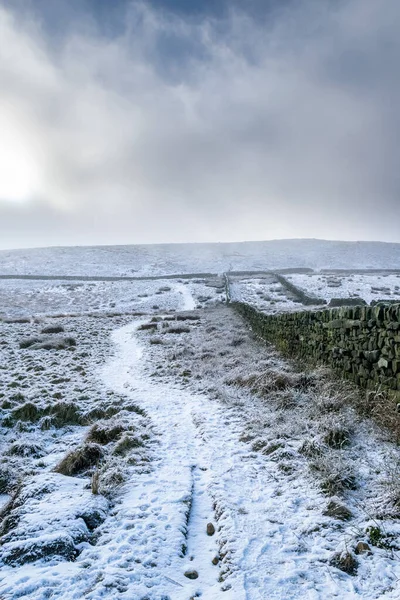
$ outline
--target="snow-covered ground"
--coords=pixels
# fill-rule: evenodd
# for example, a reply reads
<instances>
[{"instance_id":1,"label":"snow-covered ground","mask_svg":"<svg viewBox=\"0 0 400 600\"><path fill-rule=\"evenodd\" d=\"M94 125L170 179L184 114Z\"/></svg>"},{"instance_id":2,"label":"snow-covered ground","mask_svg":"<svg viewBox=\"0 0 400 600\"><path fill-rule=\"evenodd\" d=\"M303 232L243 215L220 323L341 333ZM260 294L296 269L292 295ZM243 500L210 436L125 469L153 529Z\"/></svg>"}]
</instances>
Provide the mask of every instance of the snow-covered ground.
<instances>
[{"instance_id":1,"label":"snow-covered ground","mask_svg":"<svg viewBox=\"0 0 400 600\"><path fill-rule=\"evenodd\" d=\"M118 276L139 276L193 273L221 273L231 270L273 270L285 268L305 267L317 270L325 268L348 269L400 269L400 244L372 242L346 242L315 240L277 240L261 242L228 243L214 244L182 244L49 248L22 250L0 250L0 275L14 274L43 275Z\"/></svg>"},{"instance_id":2,"label":"snow-covered ground","mask_svg":"<svg viewBox=\"0 0 400 600\"><path fill-rule=\"evenodd\" d=\"M399 449L370 423L360 420L346 401L350 391L332 384L323 372L299 374L273 350L254 340L239 317L226 306L193 311L194 300L187 293L184 306L190 312L146 317L82 317L30 323L3 323L2 374L3 473L22 483L2 523L0 594L5 600L59 598L186 600L193 598L238 600L355 598L398 598L400 573L396 470L400 459ZM71 475L56 467L68 451L81 447L101 412L101 425L119 425L124 432L101 446L102 456L94 466ZM18 347L19 340L38 335L47 323L63 325L66 334L76 337L76 347L59 351ZM72 402L84 419L75 425L47 421L52 406ZM124 454L118 450L123 435L135 441ZM94 493L93 474L99 471L100 493ZM354 551L360 541L370 549L356 556ZM37 415L28 410L29 401L43 412ZM334 442L339 431L345 436L337 446ZM102 476L108 484L102 489Z\"/></svg>"},{"instance_id":3,"label":"snow-covered ground","mask_svg":"<svg viewBox=\"0 0 400 600\"><path fill-rule=\"evenodd\" d=\"M342 298L361 297L368 303L374 300L383 300L387 299L400 301L400 274L353 274L349 275L337 274L291 274L286 277L298 287L310 295L329 300L333 298Z\"/></svg>"},{"instance_id":4,"label":"snow-covered ground","mask_svg":"<svg viewBox=\"0 0 400 600\"><path fill-rule=\"evenodd\" d=\"M189 297L189 308L201 307L220 302L225 299L223 283L219 277L209 279L181 280L166 280L160 279L153 281L98 281L94 282L64 281L0 280L0 317L24 317L48 315L117 312L127 313L138 312L156 312L186 308Z\"/></svg>"},{"instance_id":5,"label":"snow-covered ground","mask_svg":"<svg viewBox=\"0 0 400 600\"><path fill-rule=\"evenodd\" d=\"M275 314L280 312L295 311L302 310L302 306L272 275L257 276L248 277L230 277L230 292L232 301L236 301L245 302L253 306L266 313Z\"/></svg>"},{"instance_id":6,"label":"snow-covered ground","mask_svg":"<svg viewBox=\"0 0 400 600\"><path fill-rule=\"evenodd\" d=\"M162 279L163 270L184 265L184 258L142 247L159 261L138 267L161 277L150 281L0 280L0 419L0 598L6 600L87 599L188 600L194 598L240 600L398 599L400 592L400 451L389 435L357 413L357 394L320 370L301 374L270 347L254 339L240 317L226 305L223 276ZM307 293L325 298L358 295L367 300L396 297L400 280L396 275L287 275ZM69 272L76 263L84 274L126 274L131 248L120 254L105 248L97 256L91 248L76 261L75 248L28 255L26 263L7 263L18 272L30 272L35 263L39 274ZM243 300L267 312L303 309L272 275L229 276L232 299ZM214 274L234 255L195 258L189 253L185 272L209 269ZM263 261L248 260L256 245L236 263L262 267ZM40 255L47 273L39 271Z\"/></svg>"}]
</instances>

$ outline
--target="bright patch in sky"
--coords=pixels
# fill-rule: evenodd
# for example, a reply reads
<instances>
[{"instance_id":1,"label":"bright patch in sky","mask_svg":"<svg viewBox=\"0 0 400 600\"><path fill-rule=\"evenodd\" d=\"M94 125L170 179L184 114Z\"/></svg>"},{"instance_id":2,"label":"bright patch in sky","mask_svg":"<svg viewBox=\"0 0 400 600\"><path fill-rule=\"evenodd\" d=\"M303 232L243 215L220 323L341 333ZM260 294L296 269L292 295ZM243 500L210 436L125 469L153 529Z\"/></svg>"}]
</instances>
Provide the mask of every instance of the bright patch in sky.
<instances>
[{"instance_id":1,"label":"bright patch in sky","mask_svg":"<svg viewBox=\"0 0 400 600\"><path fill-rule=\"evenodd\" d=\"M5 115L0 115L0 122L0 201L24 202L31 199L37 187L38 175L32 149L27 144L24 134L19 125L11 120Z\"/></svg>"}]
</instances>

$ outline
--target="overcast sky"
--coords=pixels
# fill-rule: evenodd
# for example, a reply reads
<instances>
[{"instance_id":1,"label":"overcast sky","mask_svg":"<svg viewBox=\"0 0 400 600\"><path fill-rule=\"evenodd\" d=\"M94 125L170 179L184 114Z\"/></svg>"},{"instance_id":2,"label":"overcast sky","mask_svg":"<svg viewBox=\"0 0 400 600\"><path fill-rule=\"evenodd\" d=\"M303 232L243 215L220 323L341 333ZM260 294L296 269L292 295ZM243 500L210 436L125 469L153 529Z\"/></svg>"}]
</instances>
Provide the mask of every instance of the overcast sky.
<instances>
[{"instance_id":1,"label":"overcast sky","mask_svg":"<svg viewBox=\"0 0 400 600\"><path fill-rule=\"evenodd\" d=\"M334 239L400 241L400 0L160 0L0 0L0 248L55 245L263 240L277 238L310 237Z\"/></svg>"}]
</instances>

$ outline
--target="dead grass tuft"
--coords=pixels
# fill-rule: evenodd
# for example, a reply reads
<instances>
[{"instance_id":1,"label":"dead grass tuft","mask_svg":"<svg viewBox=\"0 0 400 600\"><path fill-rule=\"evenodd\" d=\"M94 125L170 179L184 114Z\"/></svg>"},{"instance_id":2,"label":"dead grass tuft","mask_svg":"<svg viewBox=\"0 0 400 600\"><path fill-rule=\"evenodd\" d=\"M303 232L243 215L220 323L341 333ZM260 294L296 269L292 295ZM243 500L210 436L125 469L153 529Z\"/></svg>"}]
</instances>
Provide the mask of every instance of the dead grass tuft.
<instances>
[{"instance_id":1,"label":"dead grass tuft","mask_svg":"<svg viewBox=\"0 0 400 600\"><path fill-rule=\"evenodd\" d=\"M163 328L162 333L167 334L180 334L187 333L191 332L189 327L179 326L168 326L170 327Z\"/></svg>"},{"instance_id":2,"label":"dead grass tuft","mask_svg":"<svg viewBox=\"0 0 400 600\"><path fill-rule=\"evenodd\" d=\"M352 430L348 427L339 422L333 425L328 429L324 435L323 440L325 444L332 448L336 449L340 449L347 445L349 445L352 432Z\"/></svg>"},{"instance_id":3,"label":"dead grass tuft","mask_svg":"<svg viewBox=\"0 0 400 600\"><path fill-rule=\"evenodd\" d=\"M10 445L5 454L9 456L31 457L38 458L44 456L43 448L39 444L32 442L20 441L16 441Z\"/></svg>"},{"instance_id":4,"label":"dead grass tuft","mask_svg":"<svg viewBox=\"0 0 400 600\"><path fill-rule=\"evenodd\" d=\"M53 405L47 408L46 413L53 418L53 423L55 427L61 427L69 425L81 425L85 424L85 420L82 414L74 403L70 402L58 402Z\"/></svg>"},{"instance_id":5,"label":"dead grass tuft","mask_svg":"<svg viewBox=\"0 0 400 600\"><path fill-rule=\"evenodd\" d=\"M151 323L146 323L141 325L138 327L138 331L143 331L150 330L152 331L157 330L157 326L158 327L156 322L149 322Z\"/></svg>"},{"instance_id":6,"label":"dead grass tuft","mask_svg":"<svg viewBox=\"0 0 400 600\"><path fill-rule=\"evenodd\" d=\"M323 449L321 445L318 441L311 439L306 439L299 448L298 452L307 458L312 458L317 457L322 455Z\"/></svg>"},{"instance_id":7,"label":"dead grass tuft","mask_svg":"<svg viewBox=\"0 0 400 600\"><path fill-rule=\"evenodd\" d=\"M111 422L107 421L100 421L92 426L88 432L85 441L89 443L90 442L97 443L102 445L106 445L114 441L125 431L125 427L121 423L114 421Z\"/></svg>"},{"instance_id":8,"label":"dead grass tuft","mask_svg":"<svg viewBox=\"0 0 400 600\"><path fill-rule=\"evenodd\" d=\"M97 495L99 494L99 488L100 474L98 469L96 469L93 473L91 479L91 488L92 494Z\"/></svg>"},{"instance_id":9,"label":"dead grass tuft","mask_svg":"<svg viewBox=\"0 0 400 600\"><path fill-rule=\"evenodd\" d=\"M331 499L328 504L326 508L323 512L323 515L326 516L332 517L339 520L345 521L351 519L353 515L351 511L342 503L336 499Z\"/></svg>"},{"instance_id":10,"label":"dead grass tuft","mask_svg":"<svg viewBox=\"0 0 400 600\"><path fill-rule=\"evenodd\" d=\"M91 443L87 443L69 452L60 462L55 468L54 471L68 476L72 476L83 473L90 470L97 465L104 455L103 451L100 445Z\"/></svg>"},{"instance_id":11,"label":"dead grass tuft","mask_svg":"<svg viewBox=\"0 0 400 600\"><path fill-rule=\"evenodd\" d=\"M5 494L11 491L16 485L17 481L17 477L16 473L13 469L6 465L0 465L0 494Z\"/></svg>"},{"instance_id":12,"label":"dead grass tuft","mask_svg":"<svg viewBox=\"0 0 400 600\"><path fill-rule=\"evenodd\" d=\"M48 326L43 328L41 332L43 334L57 334L62 333L65 331L63 326L59 325L55 325L51 326Z\"/></svg>"},{"instance_id":13,"label":"dead grass tuft","mask_svg":"<svg viewBox=\"0 0 400 600\"><path fill-rule=\"evenodd\" d=\"M11 416L14 420L18 421L18 420L31 422L33 423L39 420L42 415L43 411L39 409L36 405L31 402L27 402L12 411L11 412Z\"/></svg>"},{"instance_id":14,"label":"dead grass tuft","mask_svg":"<svg viewBox=\"0 0 400 600\"><path fill-rule=\"evenodd\" d=\"M127 479L128 475L128 471L125 462L119 457L112 456L108 458L96 472L98 475L98 493L103 495L111 499L118 493L121 487Z\"/></svg>"},{"instance_id":15,"label":"dead grass tuft","mask_svg":"<svg viewBox=\"0 0 400 600\"><path fill-rule=\"evenodd\" d=\"M225 378L225 383L230 386L246 387L259 396L264 397L269 395L273 392L284 391L292 391L297 390L303 386L303 377L295 373L291 373L280 370L268 369L261 374L257 373L246 375L242 373Z\"/></svg>"},{"instance_id":16,"label":"dead grass tuft","mask_svg":"<svg viewBox=\"0 0 400 600\"><path fill-rule=\"evenodd\" d=\"M359 393L357 406L363 416L370 417L381 427L390 431L396 444L400 444L400 414L399 405L394 397L393 392L384 390L378 386L375 390L367 390L363 395Z\"/></svg>"},{"instance_id":17,"label":"dead grass tuft","mask_svg":"<svg viewBox=\"0 0 400 600\"><path fill-rule=\"evenodd\" d=\"M118 455L125 455L131 450L135 448L143 447L143 442L141 438L128 433L127 433L118 441L114 449L113 454Z\"/></svg>"},{"instance_id":18,"label":"dead grass tuft","mask_svg":"<svg viewBox=\"0 0 400 600\"><path fill-rule=\"evenodd\" d=\"M357 488L356 478L351 466L346 462L338 451L334 451L327 448L320 456L316 456L311 460L309 465L312 472L319 477L321 490L326 494L330 496L341 496L347 490L353 490Z\"/></svg>"},{"instance_id":19,"label":"dead grass tuft","mask_svg":"<svg viewBox=\"0 0 400 600\"><path fill-rule=\"evenodd\" d=\"M333 566L350 575L356 575L358 567L358 563L356 558L354 557L352 553L346 550L340 553L337 553L331 558L330 563Z\"/></svg>"},{"instance_id":20,"label":"dead grass tuft","mask_svg":"<svg viewBox=\"0 0 400 600\"><path fill-rule=\"evenodd\" d=\"M90 424L99 420L103 419L107 419L112 417L119 413L122 407L117 407L109 405L110 406L99 406L90 410L90 411L85 412L82 416L84 424Z\"/></svg>"}]
</instances>

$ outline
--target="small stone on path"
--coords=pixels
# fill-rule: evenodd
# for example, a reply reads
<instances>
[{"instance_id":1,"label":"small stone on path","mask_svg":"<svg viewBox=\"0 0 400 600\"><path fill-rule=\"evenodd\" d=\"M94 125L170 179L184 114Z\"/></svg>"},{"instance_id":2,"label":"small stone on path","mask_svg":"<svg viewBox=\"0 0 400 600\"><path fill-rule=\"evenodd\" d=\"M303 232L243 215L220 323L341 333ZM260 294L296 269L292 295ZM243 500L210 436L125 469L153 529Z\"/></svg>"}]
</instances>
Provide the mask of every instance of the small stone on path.
<instances>
[{"instance_id":1,"label":"small stone on path","mask_svg":"<svg viewBox=\"0 0 400 600\"><path fill-rule=\"evenodd\" d=\"M207 524L207 535L212 536L213 536L215 532L215 528L213 524L211 522Z\"/></svg>"},{"instance_id":2,"label":"small stone on path","mask_svg":"<svg viewBox=\"0 0 400 600\"><path fill-rule=\"evenodd\" d=\"M185 571L184 576L188 578L193 580L198 578L198 576L199 576L197 571L193 569L192 569Z\"/></svg>"},{"instance_id":3,"label":"small stone on path","mask_svg":"<svg viewBox=\"0 0 400 600\"><path fill-rule=\"evenodd\" d=\"M367 554L371 554L371 549L369 545L366 543L361 541L359 542L358 542L356 547L355 552L357 555L367 553Z\"/></svg>"}]
</instances>

